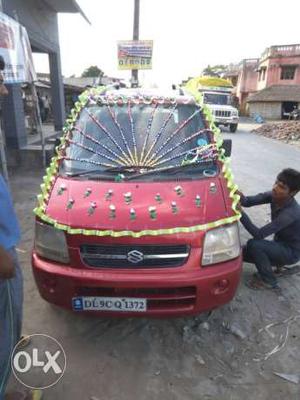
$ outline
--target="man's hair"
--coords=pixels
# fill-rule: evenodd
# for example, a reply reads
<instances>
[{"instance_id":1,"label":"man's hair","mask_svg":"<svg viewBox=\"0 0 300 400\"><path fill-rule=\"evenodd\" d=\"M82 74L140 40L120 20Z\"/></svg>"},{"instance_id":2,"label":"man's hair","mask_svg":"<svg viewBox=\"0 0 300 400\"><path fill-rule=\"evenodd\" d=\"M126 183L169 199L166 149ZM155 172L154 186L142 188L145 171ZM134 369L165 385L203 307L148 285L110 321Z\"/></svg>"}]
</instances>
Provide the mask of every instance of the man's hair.
<instances>
[{"instance_id":1,"label":"man's hair","mask_svg":"<svg viewBox=\"0 0 300 400\"><path fill-rule=\"evenodd\" d=\"M0 69L1 71L5 69L5 62L2 56L0 54Z\"/></svg>"},{"instance_id":2,"label":"man's hair","mask_svg":"<svg viewBox=\"0 0 300 400\"><path fill-rule=\"evenodd\" d=\"M283 169L278 175L276 179L287 185L291 192L296 191L297 193L300 189L300 172L294 169L290 168L285 168L287 169Z\"/></svg>"}]
</instances>

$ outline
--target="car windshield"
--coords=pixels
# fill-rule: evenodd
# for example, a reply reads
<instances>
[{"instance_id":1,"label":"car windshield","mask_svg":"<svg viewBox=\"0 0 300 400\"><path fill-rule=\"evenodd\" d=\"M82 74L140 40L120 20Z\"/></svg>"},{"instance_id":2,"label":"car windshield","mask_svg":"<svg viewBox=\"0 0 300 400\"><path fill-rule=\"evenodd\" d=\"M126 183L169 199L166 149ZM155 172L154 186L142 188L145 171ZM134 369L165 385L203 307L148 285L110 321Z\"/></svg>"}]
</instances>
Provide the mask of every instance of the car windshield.
<instances>
[{"instance_id":1,"label":"car windshield","mask_svg":"<svg viewBox=\"0 0 300 400\"><path fill-rule=\"evenodd\" d=\"M193 104L179 104L175 102L156 102L149 104L142 102L127 101L121 104L103 101L97 104L90 104L84 108L69 137L62 166L62 173L70 175L86 175L90 173L96 178L97 171L102 175L110 175L117 172L122 172L126 175L141 173L151 170L158 176L165 170L176 169L187 163L206 163L212 160L212 153L214 145L211 141L211 132L205 127L200 107ZM203 169L199 167L199 171Z\"/></svg>"},{"instance_id":2,"label":"car windshield","mask_svg":"<svg viewBox=\"0 0 300 400\"><path fill-rule=\"evenodd\" d=\"M204 103L207 104L226 105L231 105L231 100L229 95L227 94L221 94L209 93L205 93L204 96Z\"/></svg>"}]
</instances>

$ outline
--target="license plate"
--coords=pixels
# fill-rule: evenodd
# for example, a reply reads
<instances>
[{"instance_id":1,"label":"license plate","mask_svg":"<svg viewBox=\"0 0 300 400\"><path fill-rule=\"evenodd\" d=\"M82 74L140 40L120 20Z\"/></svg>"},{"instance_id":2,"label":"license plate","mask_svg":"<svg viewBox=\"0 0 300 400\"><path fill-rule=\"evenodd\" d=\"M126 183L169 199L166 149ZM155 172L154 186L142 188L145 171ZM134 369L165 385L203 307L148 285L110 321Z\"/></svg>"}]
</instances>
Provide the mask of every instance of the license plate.
<instances>
[{"instance_id":1,"label":"license plate","mask_svg":"<svg viewBox=\"0 0 300 400\"><path fill-rule=\"evenodd\" d=\"M147 300L140 298L128 298L106 297L74 297L72 301L73 310L78 311L112 311L139 312L143 312L147 310Z\"/></svg>"}]
</instances>

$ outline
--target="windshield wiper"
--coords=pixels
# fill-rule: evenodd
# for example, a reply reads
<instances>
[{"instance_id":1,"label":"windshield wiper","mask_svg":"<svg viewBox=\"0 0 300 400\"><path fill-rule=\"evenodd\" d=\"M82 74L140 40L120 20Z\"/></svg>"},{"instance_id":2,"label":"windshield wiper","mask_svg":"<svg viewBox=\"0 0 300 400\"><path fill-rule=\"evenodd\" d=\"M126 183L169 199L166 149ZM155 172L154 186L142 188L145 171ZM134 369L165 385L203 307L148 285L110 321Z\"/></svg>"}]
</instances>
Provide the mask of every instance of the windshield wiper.
<instances>
[{"instance_id":1,"label":"windshield wiper","mask_svg":"<svg viewBox=\"0 0 300 400\"><path fill-rule=\"evenodd\" d=\"M135 172L138 170L150 170L154 168L155 167L150 166L140 165L122 165L114 167L107 168L102 172L122 172L126 171L131 172L131 171Z\"/></svg>"},{"instance_id":2,"label":"windshield wiper","mask_svg":"<svg viewBox=\"0 0 300 400\"><path fill-rule=\"evenodd\" d=\"M209 164L213 161L209 160L211 161L206 161L199 163L194 163L179 165L172 166L164 168L157 169L153 169L153 170L138 174L127 177L127 180L131 180L138 177L148 175L155 173L159 173L170 172L175 174L176 173L189 168L190 167L194 168L197 167Z\"/></svg>"},{"instance_id":3,"label":"windshield wiper","mask_svg":"<svg viewBox=\"0 0 300 400\"><path fill-rule=\"evenodd\" d=\"M132 172L136 172L139 170L147 170L152 169L155 167L140 165L119 165L121 166L110 167L103 169L98 169L84 170L72 173L73 172L65 172L65 174L69 177L77 177L90 175L94 175L98 174L102 176L104 174L107 172L112 173L117 172L126 172L124 171Z\"/></svg>"},{"instance_id":4,"label":"windshield wiper","mask_svg":"<svg viewBox=\"0 0 300 400\"><path fill-rule=\"evenodd\" d=\"M100 174L104 171L103 170L97 169L93 169L91 170L85 170L73 173L71 172L65 172L65 175L69 177L76 177L88 175Z\"/></svg>"}]
</instances>

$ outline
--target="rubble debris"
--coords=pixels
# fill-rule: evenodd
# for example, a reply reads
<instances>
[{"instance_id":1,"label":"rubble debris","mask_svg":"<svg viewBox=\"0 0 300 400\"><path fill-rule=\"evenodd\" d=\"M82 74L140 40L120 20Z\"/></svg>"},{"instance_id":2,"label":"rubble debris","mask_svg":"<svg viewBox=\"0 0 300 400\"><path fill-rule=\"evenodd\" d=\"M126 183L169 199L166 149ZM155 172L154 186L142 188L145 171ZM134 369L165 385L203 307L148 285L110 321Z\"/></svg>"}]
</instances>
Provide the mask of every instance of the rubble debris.
<instances>
[{"instance_id":1,"label":"rubble debris","mask_svg":"<svg viewBox=\"0 0 300 400\"><path fill-rule=\"evenodd\" d=\"M201 327L206 330L209 331L210 331L210 324L207 322L205 322L201 324Z\"/></svg>"},{"instance_id":2,"label":"rubble debris","mask_svg":"<svg viewBox=\"0 0 300 400\"><path fill-rule=\"evenodd\" d=\"M200 354L196 354L198 355L195 355L195 358L197 362L201 365L205 365L205 361L204 360Z\"/></svg>"},{"instance_id":3,"label":"rubble debris","mask_svg":"<svg viewBox=\"0 0 300 400\"><path fill-rule=\"evenodd\" d=\"M243 339L245 339L247 336L242 330L239 325L235 322L231 324L227 321L223 321L222 325L224 329L228 332L230 332L235 336L238 338Z\"/></svg>"},{"instance_id":4,"label":"rubble debris","mask_svg":"<svg viewBox=\"0 0 300 400\"><path fill-rule=\"evenodd\" d=\"M291 142L291 141L300 143L300 121L285 121L287 122L266 123L260 126L259 128L252 130L252 132L258 134L274 139L281 140L287 142Z\"/></svg>"},{"instance_id":5,"label":"rubble debris","mask_svg":"<svg viewBox=\"0 0 300 400\"><path fill-rule=\"evenodd\" d=\"M299 375L291 374L287 374L275 372L272 373L279 377L293 383L298 384L300 381L300 377Z\"/></svg>"},{"instance_id":6,"label":"rubble debris","mask_svg":"<svg viewBox=\"0 0 300 400\"><path fill-rule=\"evenodd\" d=\"M262 361L266 361L272 355L277 353L284 348L287 342L289 335L289 328L292 322L294 322L300 318L300 314L298 314L288 318L283 321L272 323L260 329L258 332L259 333L266 331L270 334L270 328L273 328L274 326L283 325L286 329L286 330L285 334L281 334L279 338L280 343L276 345L273 349L264 355L258 358L253 358L253 361L258 362Z\"/></svg>"},{"instance_id":7,"label":"rubble debris","mask_svg":"<svg viewBox=\"0 0 300 400\"><path fill-rule=\"evenodd\" d=\"M243 340L243 338L244 340L247 336L236 323L232 323L234 324L231 324L230 328L229 328L232 334L239 338Z\"/></svg>"}]
</instances>

